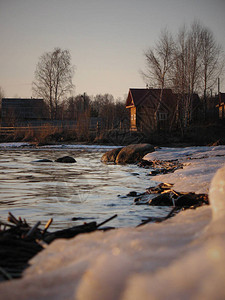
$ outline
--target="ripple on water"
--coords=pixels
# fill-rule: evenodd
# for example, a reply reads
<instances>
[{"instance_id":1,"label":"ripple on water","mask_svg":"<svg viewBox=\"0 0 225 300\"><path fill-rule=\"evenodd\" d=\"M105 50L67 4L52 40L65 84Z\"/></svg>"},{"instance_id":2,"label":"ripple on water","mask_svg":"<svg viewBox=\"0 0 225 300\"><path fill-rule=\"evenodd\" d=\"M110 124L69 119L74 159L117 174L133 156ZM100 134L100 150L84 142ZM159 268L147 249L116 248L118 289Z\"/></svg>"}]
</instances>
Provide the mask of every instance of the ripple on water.
<instances>
[{"instance_id":1,"label":"ripple on water","mask_svg":"<svg viewBox=\"0 0 225 300\"><path fill-rule=\"evenodd\" d=\"M26 150L0 151L0 205L1 219L6 219L8 211L12 211L16 215L27 219L31 224L40 221L46 222L50 217L54 218L52 229L67 227L80 223L91 218L99 222L117 213L118 217L111 222L110 226L122 227L129 226L135 226L141 222L143 217L158 216L162 216L167 214L170 208L159 209L146 206L139 206L133 205L133 197L118 197L118 195L125 196L131 191L143 192L146 188L156 183L150 181L148 174L148 170L132 165L121 166L112 164L108 165L101 163L100 160L102 153L94 149L88 151L62 150L58 151L45 149L43 150ZM74 156L78 162L74 164L60 164L54 162L56 158L67 155ZM53 162L41 163L33 162L44 158L53 160ZM77 221L70 221L77 217Z\"/></svg>"}]
</instances>

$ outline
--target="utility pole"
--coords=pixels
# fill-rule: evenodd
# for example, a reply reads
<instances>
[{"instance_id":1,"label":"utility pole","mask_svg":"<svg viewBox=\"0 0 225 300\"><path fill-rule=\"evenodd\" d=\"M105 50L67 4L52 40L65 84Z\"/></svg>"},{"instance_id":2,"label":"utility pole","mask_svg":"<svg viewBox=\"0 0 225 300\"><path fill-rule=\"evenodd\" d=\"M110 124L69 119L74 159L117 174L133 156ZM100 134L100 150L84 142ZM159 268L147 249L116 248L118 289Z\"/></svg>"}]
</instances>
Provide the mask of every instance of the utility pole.
<instances>
[{"instance_id":1,"label":"utility pole","mask_svg":"<svg viewBox=\"0 0 225 300\"><path fill-rule=\"evenodd\" d=\"M85 111L86 107L86 96L85 91L83 95L80 96L83 98L83 111Z\"/></svg>"}]
</instances>

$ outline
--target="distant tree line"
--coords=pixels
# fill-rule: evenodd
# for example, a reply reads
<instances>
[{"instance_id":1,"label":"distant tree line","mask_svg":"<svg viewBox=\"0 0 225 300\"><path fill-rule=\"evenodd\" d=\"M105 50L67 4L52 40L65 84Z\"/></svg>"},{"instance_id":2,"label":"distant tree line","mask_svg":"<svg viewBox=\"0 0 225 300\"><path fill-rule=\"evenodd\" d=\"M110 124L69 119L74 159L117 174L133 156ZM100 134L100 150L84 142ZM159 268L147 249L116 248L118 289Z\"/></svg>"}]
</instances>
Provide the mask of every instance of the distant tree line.
<instances>
[{"instance_id":1,"label":"distant tree line","mask_svg":"<svg viewBox=\"0 0 225 300\"><path fill-rule=\"evenodd\" d=\"M128 120L128 113L125 106L125 102L120 99L115 100L113 96L109 94L99 94L95 96L89 96L86 94L81 95L72 96L67 99L61 104L60 109L60 115L58 115L58 119L67 120L75 120L79 126L83 127L87 124L91 124L90 123L93 118L95 126L102 130L118 129L127 124Z\"/></svg>"},{"instance_id":2,"label":"distant tree line","mask_svg":"<svg viewBox=\"0 0 225 300\"><path fill-rule=\"evenodd\" d=\"M146 68L142 73L145 82L150 87L161 88L161 93L159 107L162 99L163 89L170 88L178 95L177 112L178 121L181 127L186 127L192 121L193 113L193 94L198 93L202 98L203 109L201 117L205 119L208 108L209 98L211 97L213 89L215 89L218 79L224 71L224 53L220 44L216 42L214 35L208 28L195 21L188 29L185 25L179 29L178 33L175 37L166 29L162 31L157 42L154 47L149 48L144 54L146 62Z\"/></svg>"}]
</instances>

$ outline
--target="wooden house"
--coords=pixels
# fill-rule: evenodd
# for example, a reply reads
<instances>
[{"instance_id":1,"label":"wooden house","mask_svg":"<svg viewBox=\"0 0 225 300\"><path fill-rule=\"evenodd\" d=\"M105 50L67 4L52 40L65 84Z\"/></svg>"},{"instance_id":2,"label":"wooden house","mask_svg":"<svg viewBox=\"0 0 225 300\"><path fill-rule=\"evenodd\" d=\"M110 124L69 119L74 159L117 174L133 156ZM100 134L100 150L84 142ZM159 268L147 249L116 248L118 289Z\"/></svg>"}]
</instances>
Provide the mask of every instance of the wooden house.
<instances>
[{"instance_id":1,"label":"wooden house","mask_svg":"<svg viewBox=\"0 0 225 300\"><path fill-rule=\"evenodd\" d=\"M2 108L1 112L2 116L2 126L18 126L31 124L34 125L35 121L39 120L44 119L45 112L46 110L45 108L43 99L25 98L3 98L2 101Z\"/></svg>"},{"instance_id":2,"label":"wooden house","mask_svg":"<svg viewBox=\"0 0 225 300\"><path fill-rule=\"evenodd\" d=\"M225 93L221 93L220 91L219 96L219 104L217 106L219 110L219 119L225 119Z\"/></svg>"},{"instance_id":3,"label":"wooden house","mask_svg":"<svg viewBox=\"0 0 225 300\"><path fill-rule=\"evenodd\" d=\"M139 130L146 130L151 131L157 129L166 129L170 127L175 119L176 112L176 108L177 96L173 93L171 89L164 89L161 104L160 99L161 89L129 89L128 96L126 102L126 107L130 112L130 130L134 131Z\"/></svg>"}]
</instances>

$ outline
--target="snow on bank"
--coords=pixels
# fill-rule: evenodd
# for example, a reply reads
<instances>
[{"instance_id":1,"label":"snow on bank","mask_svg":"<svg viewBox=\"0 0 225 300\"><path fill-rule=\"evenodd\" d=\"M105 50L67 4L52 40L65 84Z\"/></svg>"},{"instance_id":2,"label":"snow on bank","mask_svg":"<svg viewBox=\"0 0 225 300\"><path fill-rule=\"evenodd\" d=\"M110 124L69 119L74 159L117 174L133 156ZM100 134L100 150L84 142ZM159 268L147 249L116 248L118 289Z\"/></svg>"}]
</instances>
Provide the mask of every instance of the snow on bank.
<instances>
[{"instance_id":1,"label":"snow on bank","mask_svg":"<svg viewBox=\"0 0 225 300\"><path fill-rule=\"evenodd\" d=\"M148 291L148 286L149 282L146 278L151 275L154 279L154 274L162 270L166 270L177 261L185 257L194 248L190 246L195 238L196 230L199 234L210 221L210 209L202 208L200 215L198 211L188 211L164 223L147 225L136 229L129 229L129 228L106 232L95 232L91 234L80 235L70 240L59 240L54 242L45 250L32 260L32 267L27 270L25 277L21 280L0 284L0 295L5 299L75 299L84 300L151 299L152 291ZM161 289L166 290L171 289L165 282L161 285L160 280L156 287L160 285ZM139 277L145 276L144 288ZM135 289L134 294L129 294L130 288ZM174 281L182 274L175 274ZM139 284L135 286L136 279ZM182 297L178 299L186 299Z\"/></svg>"},{"instance_id":2,"label":"snow on bank","mask_svg":"<svg viewBox=\"0 0 225 300\"><path fill-rule=\"evenodd\" d=\"M185 192L208 193L210 183L214 175L218 169L222 167L225 163L225 146L218 146L216 147L198 147L176 148L163 148L159 149L152 153L147 154L143 159L150 160L173 160L178 159L180 162L185 164L185 167L171 174L163 175L158 175L154 177L154 180L161 182L174 183L174 189L178 191Z\"/></svg>"},{"instance_id":3,"label":"snow on bank","mask_svg":"<svg viewBox=\"0 0 225 300\"><path fill-rule=\"evenodd\" d=\"M79 144L63 144L49 145L39 146L34 143L13 142L8 142L6 143L0 143L0 150L12 149L16 149L31 148L38 150L74 150L83 151L81 150L88 151L106 151L121 147L123 147L123 146L103 145L97 145L91 144L93 145Z\"/></svg>"},{"instance_id":4,"label":"snow on bank","mask_svg":"<svg viewBox=\"0 0 225 300\"><path fill-rule=\"evenodd\" d=\"M28 147L32 145L33 144L28 143L18 142L8 142L6 143L0 143L0 150L5 150L7 148L17 148Z\"/></svg>"},{"instance_id":5,"label":"snow on bank","mask_svg":"<svg viewBox=\"0 0 225 300\"><path fill-rule=\"evenodd\" d=\"M91 144L93 145L77 144L59 144L57 145L45 145L38 148L43 149L56 149L61 150L59 149L72 150L77 150L94 151L106 151L117 148L122 147L122 146L103 145L97 145Z\"/></svg>"},{"instance_id":6,"label":"snow on bank","mask_svg":"<svg viewBox=\"0 0 225 300\"><path fill-rule=\"evenodd\" d=\"M31 261L32 265L27 271L24 278L0 284L0 299L63 299L94 300L132 300L163 299L194 299L198 300L225 299L225 250L225 166L222 171L218 171L212 182L209 195L213 210L213 219L210 205L193 210L188 210L179 214L175 217L159 224L150 224L137 228L126 228L105 232L97 232L81 235L70 240L59 240L54 242ZM218 164L207 162L211 159L211 155L204 159L200 159L197 170L195 166L196 160L191 160L191 164L180 171L185 173L188 167L192 180L186 174L182 177L178 177L178 181L183 179L183 185L188 180L193 188L197 186L194 181L198 178L196 172L200 165L217 168L221 161L222 156L217 156ZM204 184L209 187L209 176ZM200 152L196 153L192 155L200 155ZM216 209L217 205L221 210Z\"/></svg>"}]
</instances>

